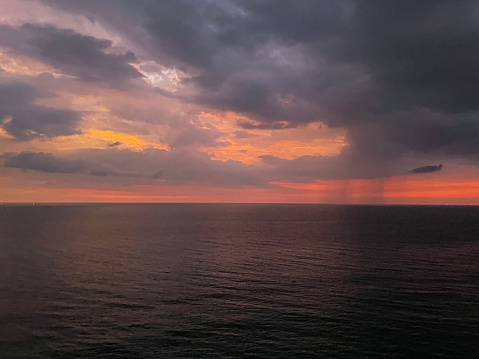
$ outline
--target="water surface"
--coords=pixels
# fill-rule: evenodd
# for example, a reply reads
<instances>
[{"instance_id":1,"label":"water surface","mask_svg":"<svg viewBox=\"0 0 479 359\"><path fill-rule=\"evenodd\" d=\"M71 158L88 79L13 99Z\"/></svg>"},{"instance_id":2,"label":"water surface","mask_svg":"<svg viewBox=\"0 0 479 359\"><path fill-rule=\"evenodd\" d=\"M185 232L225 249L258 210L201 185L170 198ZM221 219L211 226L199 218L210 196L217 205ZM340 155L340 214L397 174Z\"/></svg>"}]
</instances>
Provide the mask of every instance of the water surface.
<instances>
[{"instance_id":1,"label":"water surface","mask_svg":"<svg viewBox=\"0 0 479 359\"><path fill-rule=\"evenodd\" d=\"M401 357L410 356L479 357L479 207L277 205L213 204L102 204L89 205L0 206L0 353L7 358L229 358Z\"/></svg>"}]
</instances>

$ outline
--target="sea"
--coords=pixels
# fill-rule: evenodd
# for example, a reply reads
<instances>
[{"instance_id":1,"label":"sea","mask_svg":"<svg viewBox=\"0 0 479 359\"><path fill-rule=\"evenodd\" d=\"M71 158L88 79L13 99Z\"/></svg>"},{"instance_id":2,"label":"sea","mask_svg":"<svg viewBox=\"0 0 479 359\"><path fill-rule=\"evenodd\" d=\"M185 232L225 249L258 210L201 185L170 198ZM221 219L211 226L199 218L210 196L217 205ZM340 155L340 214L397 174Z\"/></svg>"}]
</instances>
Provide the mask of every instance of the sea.
<instances>
[{"instance_id":1,"label":"sea","mask_svg":"<svg viewBox=\"0 0 479 359\"><path fill-rule=\"evenodd\" d=\"M401 357L479 358L479 206L371 206L276 204L110 204L4 205L0 209L0 358L385 358Z\"/></svg>"}]
</instances>

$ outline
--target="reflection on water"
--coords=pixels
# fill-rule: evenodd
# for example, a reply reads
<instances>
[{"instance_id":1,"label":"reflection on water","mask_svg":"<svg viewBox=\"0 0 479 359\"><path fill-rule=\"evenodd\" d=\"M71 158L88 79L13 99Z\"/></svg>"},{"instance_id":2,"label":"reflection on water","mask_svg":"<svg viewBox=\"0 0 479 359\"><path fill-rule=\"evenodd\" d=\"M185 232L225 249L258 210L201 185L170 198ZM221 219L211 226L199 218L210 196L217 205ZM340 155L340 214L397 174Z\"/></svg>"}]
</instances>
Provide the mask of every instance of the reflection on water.
<instances>
[{"instance_id":1,"label":"reflection on water","mask_svg":"<svg viewBox=\"0 0 479 359\"><path fill-rule=\"evenodd\" d=\"M478 354L479 297L478 224L476 220L479 210L474 207L382 207L291 205L268 205L144 204L122 205L2 206L0 212L0 351L11 357L107 357L116 356L148 358L165 357L219 358L232 357L369 357L417 355L474 356Z\"/></svg>"}]
</instances>

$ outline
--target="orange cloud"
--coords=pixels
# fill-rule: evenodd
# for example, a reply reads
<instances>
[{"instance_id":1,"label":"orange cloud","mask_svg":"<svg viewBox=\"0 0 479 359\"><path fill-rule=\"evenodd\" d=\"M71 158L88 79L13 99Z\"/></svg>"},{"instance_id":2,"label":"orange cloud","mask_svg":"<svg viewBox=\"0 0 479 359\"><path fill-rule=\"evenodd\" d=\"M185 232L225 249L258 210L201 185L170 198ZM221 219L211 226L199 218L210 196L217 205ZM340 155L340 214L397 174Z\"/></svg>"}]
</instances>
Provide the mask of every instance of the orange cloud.
<instances>
[{"instance_id":1,"label":"orange cloud","mask_svg":"<svg viewBox=\"0 0 479 359\"><path fill-rule=\"evenodd\" d=\"M204 150L215 157L214 158L222 161L233 160L239 161L248 164L257 164L261 162L258 156L271 155L280 158L289 160L297 158L301 156L310 155L315 156L319 155L326 156L331 156L338 155L344 145L344 140L341 138L320 138L308 143L302 142L298 140L289 140L281 141L261 146L247 143L243 144L236 144L228 138L228 140L234 143L230 146L225 147L209 148Z\"/></svg>"},{"instance_id":2,"label":"orange cloud","mask_svg":"<svg viewBox=\"0 0 479 359\"><path fill-rule=\"evenodd\" d=\"M134 151L141 151L147 148L154 148L158 149L169 150L167 145L157 142L152 142L145 138L145 139L132 135L110 131L105 131L94 129L87 129L81 134L66 136L59 136L47 142L40 139L32 141L32 145L35 145L34 149L56 153L64 151L72 151L80 149L103 149L114 143L119 143L118 148L127 148Z\"/></svg>"},{"instance_id":3,"label":"orange cloud","mask_svg":"<svg viewBox=\"0 0 479 359\"><path fill-rule=\"evenodd\" d=\"M147 147L152 148L168 150L169 148L167 145L159 143L148 142L139 138L139 137L122 133L117 133L110 131L104 131L93 129L88 129L85 134L86 137L94 140L98 139L105 142L112 143L119 142L123 145L133 150L142 150Z\"/></svg>"},{"instance_id":4,"label":"orange cloud","mask_svg":"<svg viewBox=\"0 0 479 359\"><path fill-rule=\"evenodd\" d=\"M14 139L14 137L7 132L2 128L0 126L0 138L10 139Z\"/></svg>"},{"instance_id":5,"label":"orange cloud","mask_svg":"<svg viewBox=\"0 0 479 359\"><path fill-rule=\"evenodd\" d=\"M331 129L321 123L312 123L294 128L278 130L263 130L253 129L245 130L239 127L237 123L239 119L245 120L244 116L231 112L202 112L199 117L199 122L204 128L213 127L225 134L223 141L231 142L231 146L202 148L201 150L213 156L214 159L225 161L234 160L249 164L257 164L261 163L259 156L269 155L291 160L305 155L318 156L333 156L338 155L346 144L344 129ZM243 133L244 137L236 136L237 132Z\"/></svg>"}]
</instances>

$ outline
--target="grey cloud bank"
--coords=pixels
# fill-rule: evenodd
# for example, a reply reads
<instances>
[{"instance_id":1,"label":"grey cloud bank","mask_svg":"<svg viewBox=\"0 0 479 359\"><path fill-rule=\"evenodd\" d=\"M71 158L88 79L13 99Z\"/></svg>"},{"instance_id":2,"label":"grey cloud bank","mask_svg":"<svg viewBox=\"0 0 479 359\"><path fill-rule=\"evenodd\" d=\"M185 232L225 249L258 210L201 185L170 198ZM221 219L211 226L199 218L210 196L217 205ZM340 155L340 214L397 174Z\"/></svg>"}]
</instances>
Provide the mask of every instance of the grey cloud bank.
<instances>
[{"instance_id":1,"label":"grey cloud bank","mask_svg":"<svg viewBox=\"0 0 479 359\"><path fill-rule=\"evenodd\" d=\"M35 104L35 100L40 97L38 90L33 86L19 82L5 82L0 84L0 127L12 135L18 140L30 140L41 136L52 137L64 135L72 135L80 132L76 128L80 119L80 115L74 111L55 109Z\"/></svg>"},{"instance_id":2,"label":"grey cloud bank","mask_svg":"<svg viewBox=\"0 0 479 359\"><path fill-rule=\"evenodd\" d=\"M13 27L5 25L0 25L0 45L12 48L24 54L43 61L61 72L87 82L104 82L114 86L121 86L126 80L138 78L143 76L129 64L136 61L135 55L130 52L123 54L111 54L104 52L112 46L110 41L80 34L68 29L60 29L47 25L25 24L20 27Z\"/></svg>"},{"instance_id":3,"label":"grey cloud bank","mask_svg":"<svg viewBox=\"0 0 479 359\"><path fill-rule=\"evenodd\" d=\"M188 80L200 90L191 100L222 109L244 113L260 123L255 128L282 128L320 120L331 126L360 127L362 123L378 132L389 142L398 143L397 151L412 151L423 152L440 151L466 154L475 152L479 133L477 114L479 107L479 73L478 69L479 53L476 49L479 43L478 3L474 1L412 1L388 2L367 0L349 1L210 1L202 2L180 1L106 1L101 8L89 1L70 1L44 0L48 4L69 11L77 11L104 22L123 33L129 32L112 21L107 9L123 17L129 17L149 35L151 57L161 59L167 57L185 70L197 74ZM352 136L352 146L367 134L357 128ZM448 117L446 121L431 119L427 112ZM240 123L245 129L254 127L249 123Z\"/></svg>"}]
</instances>

